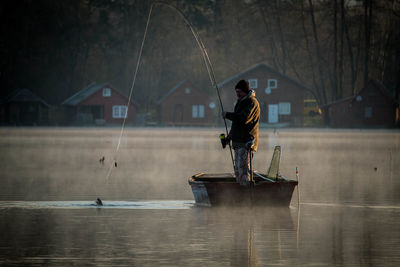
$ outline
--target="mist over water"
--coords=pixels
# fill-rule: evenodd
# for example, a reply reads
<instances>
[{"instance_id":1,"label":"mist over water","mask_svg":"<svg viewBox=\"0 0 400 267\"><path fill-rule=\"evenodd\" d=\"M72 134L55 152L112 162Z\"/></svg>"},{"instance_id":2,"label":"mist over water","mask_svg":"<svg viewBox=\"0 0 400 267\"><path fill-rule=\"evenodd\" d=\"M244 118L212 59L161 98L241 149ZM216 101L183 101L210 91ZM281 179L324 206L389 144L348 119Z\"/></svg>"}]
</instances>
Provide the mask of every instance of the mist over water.
<instances>
[{"instance_id":1,"label":"mist over water","mask_svg":"<svg viewBox=\"0 0 400 267\"><path fill-rule=\"evenodd\" d=\"M119 152L114 154L121 129L95 128L1 128L0 133L0 230L4 235L0 242L0 265L74 265L181 266L266 266L270 265L293 266L297 265L336 266L398 266L400 262L400 178L399 173L400 135L397 131L375 130L320 130L286 129L277 131L261 129L259 149L255 157L255 169L264 173L268 168L274 146L282 145L280 173L290 179L295 179L295 169L299 167L301 200L300 213L297 207L297 191L293 195L291 207L287 209L259 208L248 209L232 208L198 208L193 205L193 196L186 179L198 172L232 172L232 163L228 151L221 148L218 137L225 130L216 128L134 128L125 130ZM98 196L107 207L97 209L93 204ZM108 180L107 173L114 157L119 165L113 168ZM104 156L104 165L99 161Z\"/></svg>"}]
</instances>

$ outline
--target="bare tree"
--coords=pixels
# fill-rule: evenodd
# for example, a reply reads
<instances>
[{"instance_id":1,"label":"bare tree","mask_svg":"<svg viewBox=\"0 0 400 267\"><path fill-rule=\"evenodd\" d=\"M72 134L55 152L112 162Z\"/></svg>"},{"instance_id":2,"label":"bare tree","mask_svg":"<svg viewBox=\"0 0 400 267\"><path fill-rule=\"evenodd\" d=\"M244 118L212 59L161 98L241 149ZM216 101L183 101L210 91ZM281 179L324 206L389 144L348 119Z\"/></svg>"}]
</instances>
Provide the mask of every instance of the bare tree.
<instances>
[{"instance_id":1,"label":"bare tree","mask_svg":"<svg viewBox=\"0 0 400 267\"><path fill-rule=\"evenodd\" d=\"M343 64L344 58L343 60L344 54L344 35L345 19L344 0L340 0L340 14L341 20L340 27L341 25L340 34L340 42L339 61L339 75L338 94L337 96L339 99L343 97Z\"/></svg>"},{"instance_id":2,"label":"bare tree","mask_svg":"<svg viewBox=\"0 0 400 267\"><path fill-rule=\"evenodd\" d=\"M318 90L319 86L317 80L315 70L315 66L313 62L312 52L311 51L310 42L308 38L308 35L305 24L305 18L304 13L305 13L303 1L301 1L301 14L302 28L304 36L305 43L306 45L306 49L308 57L309 67L310 71L311 71L314 88L317 88L316 92L318 99L319 104L322 105L322 98L320 90Z\"/></svg>"},{"instance_id":3,"label":"bare tree","mask_svg":"<svg viewBox=\"0 0 400 267\"><path fill-rule=\"evenodd\" d=\"M322 63L322 58L320 50L320 46L319 41L317 28L315 20L314 11L312 0L309 0L309 10L311 18L314 39L316 50L317 63L317 67L319 72L319 75L320 83L317 90L319 90L322 98L321 101L323 105L327 103L327 99L326 95L324 77L324 73Z\"/></svg>"},{"instance_id":4,"label":"bare tree","mask_svg":"<svg viewBox=\"0 0 400 267\"><path fill-rule=\"evenodd\" d=\"M281 47L282 61L281 59L282 65L282 73L285 74L286 74L286 70L287 52L286 45L284 35L282 31L281 20L281 12L279 0L278 0L275 2L276 14L276 22L279 35L280 43L281 43Z\"/></svg>"},{"instance_id":5,"label":"bare tree","mask_svg":"<svg viewBox=\"0 0 400 267\"><path fill-rule=\"evenodd\" d=\"M331 96L332 102L336 100L338 96L338 89L337 64L337 53L338 55L337 41L337 0L335 0L331 3L333 3L333 24L334 42L333 61L334 62L333 67L332 87L332 92Z\"/></svg>"},{"instance_id":6,"label":"bare tree","mask_svg":"<svg viewBox=\"0 0 400 267\"><path fill-rule=\"evenodd\" d=\"M364 61L364 85L365 87L369 79L369 67L370 47L370 41L372 22L372 0L364 0L364 20L365 40Z\"/></svg>"}]
</instances>

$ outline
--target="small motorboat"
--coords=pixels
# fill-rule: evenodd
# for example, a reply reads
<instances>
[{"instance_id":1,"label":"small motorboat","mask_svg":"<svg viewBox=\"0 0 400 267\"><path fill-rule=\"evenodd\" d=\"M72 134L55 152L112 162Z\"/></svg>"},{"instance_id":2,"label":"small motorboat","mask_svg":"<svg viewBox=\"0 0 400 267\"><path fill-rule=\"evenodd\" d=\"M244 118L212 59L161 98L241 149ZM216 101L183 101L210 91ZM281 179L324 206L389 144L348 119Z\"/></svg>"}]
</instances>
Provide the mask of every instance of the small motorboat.
<instances>
[{"instance_id":1,"label":"small motorboat","mask_svg":"<svg viewBox=\"0 0 400 267\"><path fill-rule=\"evenodd\" d=\"M251 206L284 206L289 207L294 189L298 183L298 181L288 179L281 175L279 171L279 167L281 150L280 146L276 146L273 155L269 169L266 174L260 173L256 171L252 171L252 180L247 187L237 183L234 174L230 173L211 174L199 173L190 177L188 181L193 193L196 204L202 206L210 206L231 205L240 206L244 205Z\"/></svg>"}]
</instances>

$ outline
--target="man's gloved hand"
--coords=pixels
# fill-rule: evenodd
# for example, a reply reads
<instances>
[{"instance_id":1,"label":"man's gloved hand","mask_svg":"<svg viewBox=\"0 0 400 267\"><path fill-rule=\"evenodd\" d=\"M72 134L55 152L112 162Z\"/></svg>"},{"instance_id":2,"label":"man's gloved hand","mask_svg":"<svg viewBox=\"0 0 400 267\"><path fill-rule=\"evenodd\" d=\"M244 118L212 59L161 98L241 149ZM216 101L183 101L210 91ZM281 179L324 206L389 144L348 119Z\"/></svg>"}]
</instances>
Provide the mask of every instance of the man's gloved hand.
<instances>
[{"instance_id":1,"label":"man's gloved hand","mask_svg":"<svg viewBox=\"0 0 400 267\"><path fill-rule=\"evenodd\" d=\"M223 149L225 149L226 145L229 144L229 143L231 139L230 135L226 136L225 137L225 133L224 135L223 133L219 135L220 139Z\"/></svg>"},{"instance_id":2,"label":"man's gloved hand","mask_svg":"<svg viewBox=\"0 0 400 267\"><path fill-rule=\"evenodd\" d=\"M246 150L247 149L251 149L254 145L255 139L253 139L245 143Z\"/></svg>"}]
</instances>

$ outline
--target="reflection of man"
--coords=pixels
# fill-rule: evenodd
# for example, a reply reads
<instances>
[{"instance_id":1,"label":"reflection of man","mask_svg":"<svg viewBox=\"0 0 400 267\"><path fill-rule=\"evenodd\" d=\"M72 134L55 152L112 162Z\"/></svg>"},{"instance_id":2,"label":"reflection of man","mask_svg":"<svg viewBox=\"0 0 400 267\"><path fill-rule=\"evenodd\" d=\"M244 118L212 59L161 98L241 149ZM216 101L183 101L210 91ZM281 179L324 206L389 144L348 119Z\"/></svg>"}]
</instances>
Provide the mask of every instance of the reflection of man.
<instances>
[{"instance_id":1,"label":"reflection of man","mask_svg":"<svg viewBox=\"0 0 400 267\"><path fill-rule=\"evenodd\" d=\"M257 150L258 142L258 133L260 113L259 103L255 97L255 92L249 88L249 83L245 80L240 80L235 87L236 94L238 99L234 108L234 112L223 112L222 117L232 121L231 129L228 138L232 140L232 145L235 153L235 162L234 166L236 179L241 185L248 185L250 179L249 175L250 165L250 155Z\"/></svg>"}]
</instances>

